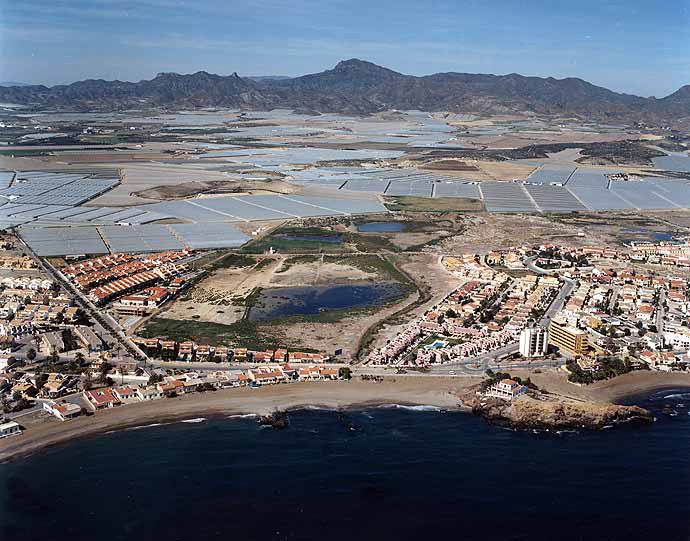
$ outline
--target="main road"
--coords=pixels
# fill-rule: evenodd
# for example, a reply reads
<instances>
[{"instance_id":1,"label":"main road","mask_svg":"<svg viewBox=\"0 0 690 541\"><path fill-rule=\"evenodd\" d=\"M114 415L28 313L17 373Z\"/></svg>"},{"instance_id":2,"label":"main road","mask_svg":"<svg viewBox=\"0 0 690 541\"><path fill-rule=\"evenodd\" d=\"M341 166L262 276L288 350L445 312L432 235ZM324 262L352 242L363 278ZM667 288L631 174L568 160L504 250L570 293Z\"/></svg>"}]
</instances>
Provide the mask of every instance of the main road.
<instances>
[{"instance_id":1,"label":"main road","mask_svg":"<svg viewBox=\"0 0 690 541\"><path fill-rule=\"evenodd\" d=\"M103 340L111 346L118 344L134 358L141 360L147 360L147 356L124 332L118 323L103 309L99 309L58 270L52 264L38 256L27 243L21 240L31 258L64 289L75 297L81 306L95 323L95 327Z\"/></svg>"},{"instance_id":2,"label":"main road","mask_svg":"<svg viewBox=\"0 0 690 541\"><path fill-rule=\"evenodd\" d=\"M467 375L469 373L483 374L486 369L503 369L525 367L537 368L559 366L563 364L563 360L543 360L521 361L505 363L497 362L501 358L513 354L519 350L519 342L513 342L498 349L483 353L477 356L463 359L457 362L431 366L431 372L435 374L443 374L454 375L451 373ZM571 293L575 285L574 281L564 277L560 277L564 282L558 293L544 313L540 320L541 326L548 327L554 315L562 309L568 297ZM533 265L533 258L524 259L525 266L534 272L542 274L551 274Z\"/></svg>"}]
</instances>

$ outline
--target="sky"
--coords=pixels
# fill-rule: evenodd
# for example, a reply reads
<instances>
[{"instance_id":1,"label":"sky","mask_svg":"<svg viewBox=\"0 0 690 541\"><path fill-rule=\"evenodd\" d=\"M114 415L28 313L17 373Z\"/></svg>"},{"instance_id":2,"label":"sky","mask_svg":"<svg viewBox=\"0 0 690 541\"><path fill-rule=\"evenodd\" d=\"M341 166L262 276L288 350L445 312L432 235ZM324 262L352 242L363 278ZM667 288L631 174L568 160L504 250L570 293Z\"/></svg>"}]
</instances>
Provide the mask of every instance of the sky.
<instances>
[{"instance_id":1,"label":"sky","mask_svg":"<svg viewBox=\"0 0 690 541\"><path fill-rule=\"evenodd\" d=\"M221 74L296 76L332 68L338 61L351 58L367 60L407 74L422 75L447 71L563 77L578 77L620 92L661 97L690 82L690 0L579 0L335 0L0 0L0 81L53 85L89 78L135 81L152 78L159 72L193 73L201 70Z\"/></svg>"}]
</instances>

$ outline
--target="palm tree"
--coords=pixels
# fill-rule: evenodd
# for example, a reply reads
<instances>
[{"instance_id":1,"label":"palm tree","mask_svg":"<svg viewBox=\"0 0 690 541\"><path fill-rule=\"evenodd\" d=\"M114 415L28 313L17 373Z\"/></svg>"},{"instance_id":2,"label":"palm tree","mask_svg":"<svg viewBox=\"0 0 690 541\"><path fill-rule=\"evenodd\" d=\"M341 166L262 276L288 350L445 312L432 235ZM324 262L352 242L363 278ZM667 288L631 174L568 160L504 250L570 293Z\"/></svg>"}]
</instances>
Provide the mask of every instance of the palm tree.
<instances>
[{"instance_id":1,"label":"palm tree","mask_svg":"<svg viewBox=\"0 0 690 541\"><path fill-rule=\"evenodd\" d=\"M80 365L82 365L84 363L85 359L85 357L83 353L81 352L77 352L75 356L75 362L76 362Z\"/></svg>"},{"instance_id":2,"label":"palm tree","mask_svg":"<svg viewBox=\"0 0 690 541\"><path fill-rule=\"evenodd\" d=\"M34 348L30 348L27 352L26 356L29 361L32 361L36 358L37 354L36 350Z\"/></svg>"}]
</instances>

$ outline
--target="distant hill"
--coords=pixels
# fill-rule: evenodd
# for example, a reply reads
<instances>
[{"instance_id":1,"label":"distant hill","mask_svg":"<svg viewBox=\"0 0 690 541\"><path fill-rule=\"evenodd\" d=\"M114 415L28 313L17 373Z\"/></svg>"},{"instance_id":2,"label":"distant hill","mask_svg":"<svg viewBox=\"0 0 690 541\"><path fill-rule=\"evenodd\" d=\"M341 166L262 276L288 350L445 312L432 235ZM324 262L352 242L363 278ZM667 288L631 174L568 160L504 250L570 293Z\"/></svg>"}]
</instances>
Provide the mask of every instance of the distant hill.
<instances>
[{"instance_id":1,"label":"distant hill","mask_svg":"<svg viewBox=\"0 0 690 541\"><path fill-rule=\"evenodd\" d=\"M17 82L6 82L2 81L4 82L0 82L0 86L30 86L30 84L29 83Z\"/></svg>"},{"instance_id":2,"label":"distant hill","mask_svg":"<svg viewBox=\"0 0 690 541\"><path fill-rule=\"evenodd\" d=\"M332 69L318 73L291 78L265 76L259 77L220 76L201 71L193 74L160 73L152 80L133 82L89 80L51 87L42 86L0 87L0 101L18 103L37 107L57 107L108 110L147 106L175 108L221 106L255 109L289 108L312 111L363 114L393 109L416 109L430 111L497 113L528 111L547 114L572 115L610 120L677 120L690 116L690 86L685 86L672 94L661 99L647 98L615 92L576 78L557 79L523 76L515 73L506 75L474 74L449 72L419 77L402 74L366 61L351 59L339 63Z\"/></svg>"},{"instance_id":3,"label":"distant hill","mask_svg":"<svg viewBox=\"0 0 690 541\"><path fill-rule=\"evenodd\" d=\"M275 80L284 80L292 78L287 76L273 75L269 75L267 76L246 76L245 78L256 81Z\"/></svg>"}]
</instances>

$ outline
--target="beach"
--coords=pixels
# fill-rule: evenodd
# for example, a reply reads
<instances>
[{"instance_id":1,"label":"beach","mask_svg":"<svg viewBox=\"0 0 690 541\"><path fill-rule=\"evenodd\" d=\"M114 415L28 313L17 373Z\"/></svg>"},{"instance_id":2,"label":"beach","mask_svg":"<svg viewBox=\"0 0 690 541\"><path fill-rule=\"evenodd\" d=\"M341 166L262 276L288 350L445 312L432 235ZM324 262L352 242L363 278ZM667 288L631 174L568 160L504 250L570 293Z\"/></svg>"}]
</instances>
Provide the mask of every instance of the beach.
<instances>
[{"instance_id":1,"label":"beach","mask_svg":"<svg viewBox=\"0 0 690 541\"><path fill-rule=\"evenodd\" d=\"M63 422L56 420L30 426L22 434L0 439L0 462L26 455L45 447L92 435L133 426L156 423L169 420L216 415L250 414L265 415L280 410L297 409L310 406L337 409L352 407L363 407L386 404L417 405L428 405L446 409L462 409L462 404L456 395L469 385L478 383L476 378L443 378L408 377L391 379L380 383L361 381L305 382L268 386L255 389L245 387L189 394L175 398L135 403L97 412L93 415Z\"/></svg>"},{"instance_id":2,"label":"beach","mask_svg":"<svg viewBox=\"0 0 690 541\"><path fill-rule=\"evenodd\" d=\"M27 455L45 447L88 436L129 427L181 419L216 415L269 414L279 410L291 410L307 407L320 407L328 409L361 408L389 404L434 406L446 410L466 410L459 397L481 379L474 377L435 377L406 375L386 378L380 383L356 380L331 382L302 382L269 386L254 389L246 387L189 394L175 398L136 403L100 411L92 415L64 422L52 420L28 426L22 434L0 440L0 462ZM626 398L665 389L690 387L690 373L635 372L587 386L569 384L563 372L547 371L537 374L514 370L514 375L531 378L539 387L561 396L586 402L621 402Z\"/></svg>"}]
</instances>

